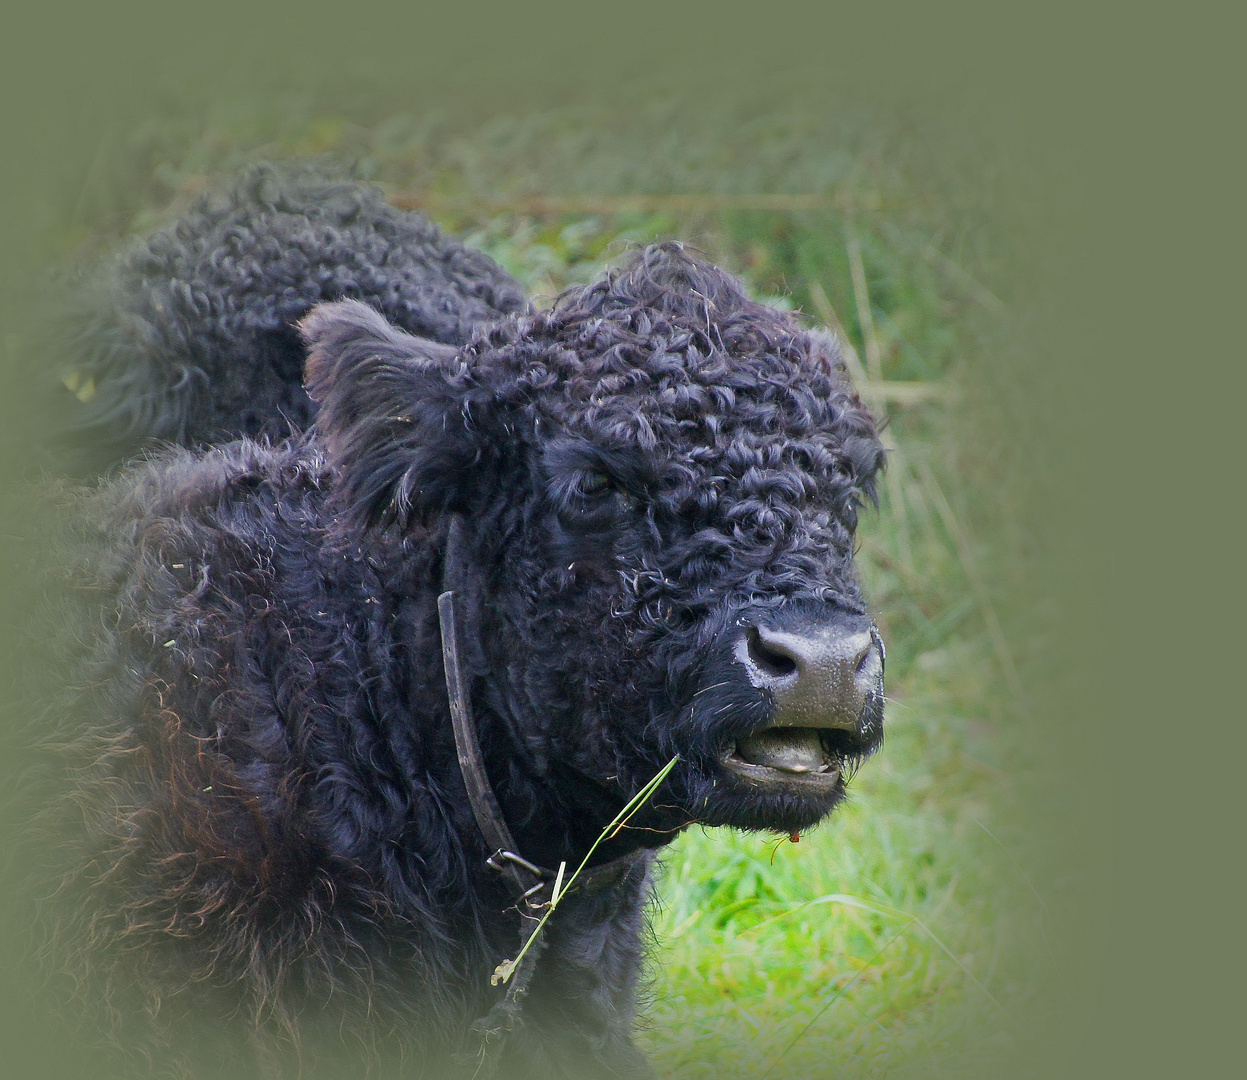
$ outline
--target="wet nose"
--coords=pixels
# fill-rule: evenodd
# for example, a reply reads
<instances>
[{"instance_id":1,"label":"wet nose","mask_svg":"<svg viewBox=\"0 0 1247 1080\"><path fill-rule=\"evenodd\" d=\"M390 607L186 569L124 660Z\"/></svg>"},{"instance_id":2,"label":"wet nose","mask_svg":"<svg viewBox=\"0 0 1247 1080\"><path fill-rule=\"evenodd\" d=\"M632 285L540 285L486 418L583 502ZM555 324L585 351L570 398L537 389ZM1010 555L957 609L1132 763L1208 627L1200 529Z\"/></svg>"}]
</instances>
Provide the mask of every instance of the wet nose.
<instances>
[{"instance_id":1,"label":"wet nose","mask_svg":"<svg viewBox=\"0 0 1247 1080\"><path fill-rule=\"evenodd\" d=\"M773 726L808 728L857 728L870 693L881 693L884 658L881 639L867 618L820 620L805 618L780 625L761 624L744 627L735 645L735 654L754 686L773 692L777 706Z\"/></svg>"}]
</instances>

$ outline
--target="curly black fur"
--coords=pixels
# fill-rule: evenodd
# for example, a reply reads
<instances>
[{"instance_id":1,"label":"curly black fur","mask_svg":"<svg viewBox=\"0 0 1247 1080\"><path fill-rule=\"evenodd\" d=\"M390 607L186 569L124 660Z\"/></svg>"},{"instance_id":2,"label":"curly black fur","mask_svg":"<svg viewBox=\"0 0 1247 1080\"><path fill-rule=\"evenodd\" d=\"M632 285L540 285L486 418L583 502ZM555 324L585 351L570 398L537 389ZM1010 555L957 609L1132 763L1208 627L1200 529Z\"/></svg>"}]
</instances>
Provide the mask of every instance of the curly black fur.
<instances>
[{"instance_id":1,"label":"curly black fur","mask_svg":"<svg viewBox=\"0 0 1247 1080\"><path fill-rule=\"evenodd\" d=\"M100 458L118 460L160 439L187 445L217 443L241 436L278 438L306 428L314 411L302 385L304 351L293 324L318 302L352 298L367 302L396 326L437 341L462 344L478 322L527 310L521 287L486 256L446 237L424 217L388 206L377 189L334 177L323 168L258 165L225 192L200 196L187 214L170 227L142 239L86 277L61 321L62 349L71 361L78 384L95 390L74 421L76 439Z\"/></svg>"},{"instance_id":2,"label":"curly black fur","mask_svg":"<svg viewBox=\"0 0 1247 1080\"><path fill-rule=\"evenodd\" d=\"M451 735L436 609L449 512L467 520L470 695L490 778L523 854L547 867L579 859L620 806L676 753L681 760L652 806L601 851L602 860L663 845L691 822L793 832L825 817L844 792L759 791L724 771L724 749L767 722L775 701L748 681L730 653L733 629L765 612L866 613L851 558L858 503L870 495L883 455L871 419L847 383L833 343L747 298L728 276L671 243L639 251L624 269L564 295L549 312L517 312L467 333L440 326L437 343L401 331L360 301L322 305L303 320L309 392L320 408L312 432L273 446L246 440L202 451L175 449L136 466L95 493L85 519L98 537L91 589L106 613L86 678L76 791L78 853L60 936L155 1053L169 1034L198 1020L205 1040L183 1054L236 1071L258 1051L267 1069L295 1048L304 1067L394 1056L414 1075L441 1077L498 994L488 976L515 948L516 922L471 814ZM644 1076L648 1071L631 1041L648 885L644 858L617 882L570 896L553 923L506 1066L515 1076ZM236 399L211 384L179 421L208 437ZM845 760L866 755L882 738L881 685L842 750ZM200 365L205 372L240 365L255 339L242 334ZM331 248L304 254L315 265L377 259L375 247L347 252L330 231ZM223 290L212 310L262 306ZM200 342L225 331L212 319L184 330Z\"/></svg>"}]
</instances>

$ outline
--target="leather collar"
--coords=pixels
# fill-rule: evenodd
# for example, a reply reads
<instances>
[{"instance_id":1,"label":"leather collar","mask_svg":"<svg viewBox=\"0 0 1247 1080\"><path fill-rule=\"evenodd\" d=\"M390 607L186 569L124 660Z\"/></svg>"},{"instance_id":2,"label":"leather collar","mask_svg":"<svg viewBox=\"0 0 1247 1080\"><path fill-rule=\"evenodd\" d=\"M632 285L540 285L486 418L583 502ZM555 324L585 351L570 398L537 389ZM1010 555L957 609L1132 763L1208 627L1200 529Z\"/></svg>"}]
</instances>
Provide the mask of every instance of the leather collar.
<instances>
[{"instance_id":1,"label":"leather collar","mask_svg":"<svg viewBox=\"0 0 1247 1080\"><path fill-rule=\"evenodd\" d=\"M550 900L555 873L524 858L507 824L484 767L483 755L470 709L468 689L462 670L461 624L463 603L468 596L465 524L461 514L450 515L444 560L442 590L438 600L444 667L458 761L477 826L491 853L486 864L502 877L514 899L521 918L521 943L526 942ZM591 892L614 884L645 855L639 850L587 870L578 877L575 888Z\"/></svg>"}]
</instances>

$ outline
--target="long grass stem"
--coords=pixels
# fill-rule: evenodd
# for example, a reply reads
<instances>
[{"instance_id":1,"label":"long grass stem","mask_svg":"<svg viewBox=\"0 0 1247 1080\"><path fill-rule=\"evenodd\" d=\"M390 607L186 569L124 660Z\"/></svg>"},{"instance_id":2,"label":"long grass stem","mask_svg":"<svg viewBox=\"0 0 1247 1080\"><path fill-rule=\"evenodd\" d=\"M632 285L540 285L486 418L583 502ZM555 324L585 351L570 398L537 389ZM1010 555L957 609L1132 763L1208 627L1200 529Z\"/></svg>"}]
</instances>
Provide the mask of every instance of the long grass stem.
<instances>
[{"instance_id":1,"label":"long grass stem","mask_svg":"<svg viewBox=\"0 0 1247 1080\"><path fill-rule=\"evenodd\" d=\"M652 796L679 760L677 754L645 785L632 798L608 825L601 832L566 883L559 888L560 880L556 878L555 887L550 902L537 925L513 960L505 960L496 967L491 980L494 985L507 982L542 931L561 900L569 892L597 849L603 841L614 836L618 831ZM560 879L564 867L560 866Z\"/></svg>"}]
</instances>

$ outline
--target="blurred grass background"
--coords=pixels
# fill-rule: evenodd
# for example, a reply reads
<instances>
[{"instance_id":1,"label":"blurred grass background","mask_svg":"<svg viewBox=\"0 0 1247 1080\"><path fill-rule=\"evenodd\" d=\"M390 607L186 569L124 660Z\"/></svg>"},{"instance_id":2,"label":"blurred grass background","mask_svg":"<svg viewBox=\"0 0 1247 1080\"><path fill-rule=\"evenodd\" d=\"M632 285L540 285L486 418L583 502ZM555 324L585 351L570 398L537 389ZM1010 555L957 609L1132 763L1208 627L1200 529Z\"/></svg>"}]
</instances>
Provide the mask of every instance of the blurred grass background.
<instances>
[{"instance_id":1,"label":"blurred grass background","mask_svg":"<svg viewBox=\"0 0 1247 1080\"><path fill-rule=\"evenodd\" d=\"M1080 812L1070 764L1038 727L1031 689L1057 677L1057 595L1045 580L1045 527L1030 510L1051 472L1041 449L1045 411L1022 342L1031 319L1018 235L989 211L999 198L988 158L950 168L892 118L823 94L689 110L659 96L631 109L592 104L495 109L471 103L422 109L380 94L335 103L312 93L221 96L198 109L105 127L85 170L32 205L34 244L65 266L173 219L202 188L251 161L328 155L494 257L540 299L593 276L632 245L670 237L690 242L746 281L755 295L841 333L862 393L886 419L890 461L877 512L862 517L860 561L869 599L888 646L888 739L883 751L860 770L847 808L796 844L763 836L693 829L668 849L654 920L653 978L642 1038L660 1076L671 1078L1022 1075L1078 1039L1078 940L1068 916L1088 887L1073 822Z\"/></svg>"}]
</instances>

